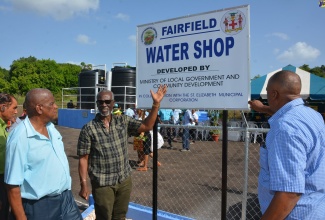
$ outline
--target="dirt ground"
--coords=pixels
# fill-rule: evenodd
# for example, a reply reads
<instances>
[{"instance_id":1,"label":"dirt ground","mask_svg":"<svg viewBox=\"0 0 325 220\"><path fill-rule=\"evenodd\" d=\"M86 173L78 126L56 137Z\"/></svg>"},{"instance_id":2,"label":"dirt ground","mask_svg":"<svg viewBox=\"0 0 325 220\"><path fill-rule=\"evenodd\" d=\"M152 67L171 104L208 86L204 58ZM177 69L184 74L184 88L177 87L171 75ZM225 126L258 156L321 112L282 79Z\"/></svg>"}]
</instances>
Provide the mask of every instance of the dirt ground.
<instances>
[{"instance_id":1,"label":"dirt ground","mask_svg":"<svg viewBox=\"0 0 325 220\"><path fill-rule=\"evenodd\" d=\"M222 151L221 142L195 140L195 143L190 145L192 151L188 152L180 152L181 146L181 141L173 142L173 149L167 148L167 141L165 141L166 145L158 151L158 158L162 165L158 169L158 209L183 216L185 216L195 219L221 219L221 211ZM258 144L250 144L246 152L244 142L234 142L228 141L227 195L227 219L241 219L242 205L242 200L247 203L246 219L259 219L260 213L257 198L257 184L259 149ZM149 170L145 172L136 171L137 152L133 150L133 137L129 138L129 148L130 164L134 170L132 175L133 185L133 190L131 196L131 201L145 206L152 207L152 190L153 186L152 171L152 159L149 164ZM78 196L80 189L78 171L78 159L76 146L80 130L60 126L56 126L63 137L67 156L69 161L72 180L72 191L75 198L81 209L85 209L87 202ZM245 172L244 167L246 161L248 164L248 178L246 183L244 177ZM245 161L245 153L247 152L249 156ZM244 189L247 184L247 194Z\"/></svg>"}]
</instances>

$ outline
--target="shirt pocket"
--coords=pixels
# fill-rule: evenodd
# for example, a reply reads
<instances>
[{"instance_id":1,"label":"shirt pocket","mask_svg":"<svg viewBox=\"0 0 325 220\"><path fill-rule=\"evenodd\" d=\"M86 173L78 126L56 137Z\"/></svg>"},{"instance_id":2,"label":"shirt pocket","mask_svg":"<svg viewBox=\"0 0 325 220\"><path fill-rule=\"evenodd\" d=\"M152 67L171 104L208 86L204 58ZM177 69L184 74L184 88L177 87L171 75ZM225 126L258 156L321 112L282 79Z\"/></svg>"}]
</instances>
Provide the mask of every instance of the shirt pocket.
<instances>
[{"instance_id":1,"label":"shirt pocket","mask_svg":"<svg viewBox=\"0 0 325 220\"><path fill-rule=\"evenodd\" d=\"M263 185L264 187L269 188L269 184L270 176L269 171L268 156L268 152L266 148L263 148L261 145L260 150L260 161L259 159L260 165L259 181L259 185Z\"/></svg>"}]
</instances>

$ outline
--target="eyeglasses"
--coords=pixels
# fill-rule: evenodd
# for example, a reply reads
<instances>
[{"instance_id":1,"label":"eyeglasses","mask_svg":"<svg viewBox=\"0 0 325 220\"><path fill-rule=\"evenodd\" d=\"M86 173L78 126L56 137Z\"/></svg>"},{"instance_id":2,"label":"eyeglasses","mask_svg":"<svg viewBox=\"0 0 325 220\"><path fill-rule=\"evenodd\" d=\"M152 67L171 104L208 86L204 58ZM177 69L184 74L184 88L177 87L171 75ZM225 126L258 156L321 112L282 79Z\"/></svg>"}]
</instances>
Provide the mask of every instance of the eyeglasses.
<instances>
[{"instance_id":1,"label":"eyeglasses","mask_svg":"<svg viewBox=\"0 0 325 220\"><path fill-rule=\"evenodd\" d=\"M103 105L104 103L108 105L109 104L110 104L112 100L97 100L97 104Z\"/></svg>"}]
</instances>

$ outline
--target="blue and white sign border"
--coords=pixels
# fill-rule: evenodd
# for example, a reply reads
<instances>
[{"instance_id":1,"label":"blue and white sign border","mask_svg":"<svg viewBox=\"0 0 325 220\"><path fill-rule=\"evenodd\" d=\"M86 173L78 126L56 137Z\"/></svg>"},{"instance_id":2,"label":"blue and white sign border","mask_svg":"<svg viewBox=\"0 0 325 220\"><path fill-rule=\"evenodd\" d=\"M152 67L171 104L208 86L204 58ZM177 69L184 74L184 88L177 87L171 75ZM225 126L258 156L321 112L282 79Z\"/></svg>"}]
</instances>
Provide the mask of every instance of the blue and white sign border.
<instances>
[{"instance_id":1,"label":"blue and white sign border","mask_svg":"<svg viewBox=\"0 0 325 220\"><path fill-rule=\"evenodd\" d=\"M150 90L156 91L159 84L168 84L168 91L161 104L161 108L182 108L244 110L248 109L247 102L250 98L250 11L249 5L219 10L171 19L137 26L137 60L136 83L137 108L151 108L152 102Z\"/></svg>"}]
</instances>

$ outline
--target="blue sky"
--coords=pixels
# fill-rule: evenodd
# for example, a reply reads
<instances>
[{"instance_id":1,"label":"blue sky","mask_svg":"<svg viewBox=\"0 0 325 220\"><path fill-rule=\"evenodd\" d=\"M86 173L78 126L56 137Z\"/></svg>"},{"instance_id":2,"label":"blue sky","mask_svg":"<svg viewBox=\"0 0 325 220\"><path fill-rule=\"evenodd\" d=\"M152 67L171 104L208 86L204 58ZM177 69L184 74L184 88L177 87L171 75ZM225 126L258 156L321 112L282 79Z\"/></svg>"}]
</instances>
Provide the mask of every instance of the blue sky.
<instances>
[{"instance_id":1,"label":"blue sky","mask_svg":"<svg viewBox=\"0 0 325 220\"><path fill-rule=\"evenodd\" d=\"M307 64L311 67L325 65L325 33L324 29L325 21L325 8L318 7L319 0L274 0L270 1L262 0L155 0L151 1L145 0L0 0L0 67L9 69L13 61L23 57L33 56L39 59L52 59L59 63L70 63L79 64L83 62L94 65L101 65L106 64L109 69L115 63L126 63L132 66L136 66L136 34L137 26L163 20L244 5L250 5L250 57L251 77L258 75L264 75L271 71L281 68L289 64L296 66Z\"/></svg>"}]
</instances>

